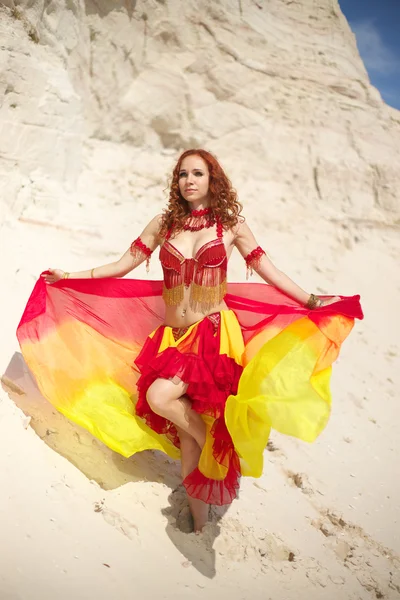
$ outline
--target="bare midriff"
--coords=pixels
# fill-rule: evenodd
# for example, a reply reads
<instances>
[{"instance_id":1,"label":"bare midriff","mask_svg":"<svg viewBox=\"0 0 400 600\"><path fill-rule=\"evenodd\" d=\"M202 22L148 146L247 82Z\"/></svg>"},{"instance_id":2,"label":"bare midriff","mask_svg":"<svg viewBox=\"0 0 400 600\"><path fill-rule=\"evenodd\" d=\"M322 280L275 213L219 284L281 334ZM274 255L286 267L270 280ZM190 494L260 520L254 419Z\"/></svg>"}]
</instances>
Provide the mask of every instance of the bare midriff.
<instances>
[{"instance_id":1,"label":"bare midriff","mask_svg":"<svg viewBox=\"0 0 400 600\"><path fill-rule=\"evenodd\" d=\"M228 308L224 300L210 309L206 312L196 311L190 308L190 290L185 288L183 301L178 306L170 306L166 305L165 325L172 327L187 327L201 320L210 314L222 311Z\"/></svg>"}]
</instances>

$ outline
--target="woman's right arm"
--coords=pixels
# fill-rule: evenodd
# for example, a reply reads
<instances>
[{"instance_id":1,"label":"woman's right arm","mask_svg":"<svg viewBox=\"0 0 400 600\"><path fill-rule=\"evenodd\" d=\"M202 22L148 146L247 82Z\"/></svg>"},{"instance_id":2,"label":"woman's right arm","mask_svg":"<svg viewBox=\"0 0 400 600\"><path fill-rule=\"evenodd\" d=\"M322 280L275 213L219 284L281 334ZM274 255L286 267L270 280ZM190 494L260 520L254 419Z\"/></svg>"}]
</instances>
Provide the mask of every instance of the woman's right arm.
<instances>
[{"instance_id":1,"label":"woman's right arm","mask_svg":"<svg viewBox=\"0 0 400 600\"><path fill-rule=\"evenodd\" d=\"M123 254L119 260L105 265L99 266L89 270L68 273L59 269L50 269L43 276L46 283L53 283L66 277L71 278L99 278L122 277L134 269L146 260L148 262L151 254L157 247L160 243L159 233L162 215L157 215L148 224L137 239L133 242L128 250Z\"/></svg>"}]
</instances>

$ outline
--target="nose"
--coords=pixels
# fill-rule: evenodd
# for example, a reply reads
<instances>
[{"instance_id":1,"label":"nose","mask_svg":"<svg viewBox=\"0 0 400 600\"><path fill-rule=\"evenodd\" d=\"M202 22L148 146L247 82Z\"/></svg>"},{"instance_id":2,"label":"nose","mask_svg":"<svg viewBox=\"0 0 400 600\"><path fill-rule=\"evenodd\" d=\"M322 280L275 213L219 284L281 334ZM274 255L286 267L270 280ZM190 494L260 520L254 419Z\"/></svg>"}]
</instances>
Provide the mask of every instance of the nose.
<instances>
[{"instance_id":1,"label":"nose","mask_svg":"<svg viewBox=\"0 0 400 600\"><path fill-rule=\"evenodd\" d=\"M187 177L187 182L188 184L192 184L194 180L194 176L193 173L189 173Z\"/></svg>"}]
</instances>

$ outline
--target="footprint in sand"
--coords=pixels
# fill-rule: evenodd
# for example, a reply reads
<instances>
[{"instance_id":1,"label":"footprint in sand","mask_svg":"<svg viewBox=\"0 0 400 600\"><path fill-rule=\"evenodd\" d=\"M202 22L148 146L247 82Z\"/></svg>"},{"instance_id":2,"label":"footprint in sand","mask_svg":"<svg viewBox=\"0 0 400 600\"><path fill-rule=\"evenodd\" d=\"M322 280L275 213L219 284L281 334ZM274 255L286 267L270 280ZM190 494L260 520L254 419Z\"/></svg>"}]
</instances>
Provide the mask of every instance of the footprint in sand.
<instances>
[{"instance_id":1,"label":"footprint in sand","mask_svg":"<svg viewBox=\"0 0 400 600\"><path fill-rule=\"evenodd\" d=\"M255 558L259 561L260 565L271 565L271 563L285 561L293 562L295 559L295 553L272 534L257 535L253 529L244 525L238 520L230 518L226 518L220 521L221 532L214 545L215 551L225 558L236 562L243 561L250 558Z\"/></svg>"},{"instance_id":2,"label":"footprint in sand","mask_svg":"<svg viewBox=\"0 0 400 600\"><path fill-rule=\"evenodd\" d=\"M121 533L127 537L132 540L137 539L138 533L138 527L134 524L129 521L117 512L105 506L104 501L95 503L95 512L100 512L106 522L110 525L114 527Z\"/></svg>"},{"instance_id":3,"label":"footprint in sand","mask_svg":"<svg viewBox=\"0 0 400 600\"><path fill-rule=\"evenodd\" d=\"M306 495L311 495L315 493L311 485L308 481L307 475L300 473L295 473L286 469L285 472L289 480Z\"/></svg>"},{"instance_id":4,"label":"footprint in sand","mask_svg":"<svg viewBox=\"0 0 400 600\"><path fill-rule=\"evenodd\" d=\"M372 598L385 598L389 600L399 599L400 587L400 557L366 534L362 528L357 525L348 522L334 511L323 509L318 509L321 514L321 518L311 523L327 538L325 543L334 553L339 561L343 563L356 577L363 588L372 594Z\"/></svg>"},{"instance_id":5,"label":"footprint in sand","mask_svg":"<svg viewBox=\"0 0 400 600\"><path fill-rule=\"evenodd\" d=\"M266 445L266 450L271 453L275 457L279 457L285 459L287 458L284 452L278 447L275 444L272 440L268 440L267 447Z\"/></svg>"}]
</instances>

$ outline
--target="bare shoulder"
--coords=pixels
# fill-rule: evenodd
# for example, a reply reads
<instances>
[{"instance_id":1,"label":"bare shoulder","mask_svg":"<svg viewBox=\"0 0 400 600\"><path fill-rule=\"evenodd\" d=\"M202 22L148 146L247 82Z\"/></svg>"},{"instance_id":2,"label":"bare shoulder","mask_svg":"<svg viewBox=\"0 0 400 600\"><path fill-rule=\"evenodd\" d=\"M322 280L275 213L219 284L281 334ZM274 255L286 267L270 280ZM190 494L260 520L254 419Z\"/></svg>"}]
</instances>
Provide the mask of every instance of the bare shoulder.
<instances>
[{"instance_id":1,"label":"bare shoulder","mask_svg":"<svg viewBox=\"0 0 400 600\"><path fill-rule=\"evenodd\" d=\"M164 214L162 213L158 213L160 214L155 215L152 220L151 223L153 223L159 227L161 226L163 220Z\"/></svg>"},{"instance_id":2,"label":"bare shoulder","mask_svg":"<svg viewBox=\"0 0 400 600\"><path fill-rule=\"evenodd\" d=\"M234 240L240 235L244 233L245 231L249 229L247 222L244 216L243 215L239 215L237 223L232 227L231 232L232 230Z\"/></svg>"},{"instance_id":3,"label":"bare shoulder","mask_svg":"<svg viewBox=\"0 0 400 600\"><path fill-rule=\"evenodd\" d=\"M153 217L146 227L146 229L154 235L158 235L159 232L162 224L163 219L163 215L164 214L160 213Z\"/></svg>"},{"instance_id":4,"label":"bare shoulder","mask_svg":"<svg viewBox=\"0 0 400 600\"><path fill-rule=\"evenodd\" d=\"M160 242L160 232L163 214L157 214L148 222L142 231L139 236L143 243L147 244L150 248L156 247Z\"/></svg>"},{"instance_id":5,"label":"bare shoulder","mask_svg":"<svg viewBox=\"0 0 400 600\"><path fill-rule=\"evenodd\" d=\"M244 217L240 216L239 216L237 221L235 225L231 226L224 231L224 237L225 243L229 245L227 246L231 246L235 245L238 234L244 222Z\"/></svg>"}]
</instances>

